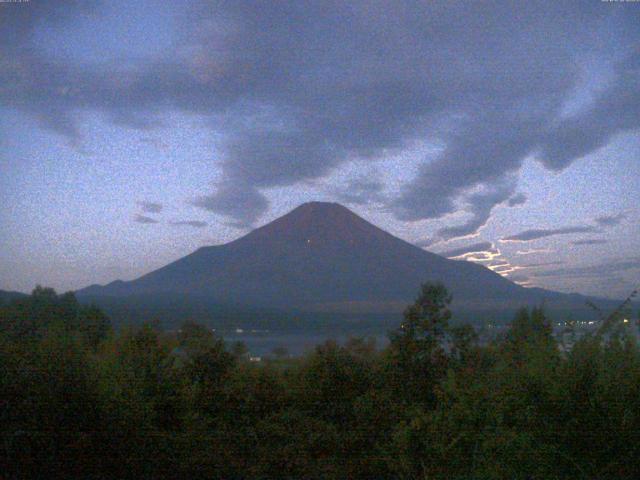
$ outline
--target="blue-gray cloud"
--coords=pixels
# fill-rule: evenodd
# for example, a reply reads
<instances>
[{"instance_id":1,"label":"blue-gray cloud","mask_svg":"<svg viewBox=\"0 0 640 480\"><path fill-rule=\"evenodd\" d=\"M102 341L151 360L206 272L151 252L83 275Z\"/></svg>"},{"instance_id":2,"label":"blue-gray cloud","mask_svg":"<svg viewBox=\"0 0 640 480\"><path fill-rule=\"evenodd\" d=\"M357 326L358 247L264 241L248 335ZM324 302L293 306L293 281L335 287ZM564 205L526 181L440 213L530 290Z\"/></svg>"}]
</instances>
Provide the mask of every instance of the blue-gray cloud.
<instances>
[{"instance_id":1,"label":"blue-gray cloud","mask_svg":"<svg viewBox=\"0 0 640 480\"><path fill-rule=\"evenodd\" d=\"M185 220L183 221L173 221L172 220L171 225L178 226L190 226L196 228L203 228L207 226L208 224L207 222L195 220Z\"/></svg>"},{"instance_id":2,"label":"blue-gray cloud","mask_svg":"<svg viewBox=\"0 0 640 480\"><path fill-rule=\"evenodd\" d=\"M153 213L160 213L163 209L163 205L159 203L146 201L141 201L137 203L142 209L144 212Z\"/></svg>"},{"instance_id":3,"label":"blue-gray cloud","mask_svg":"<svg viewBox=\"0 0 640 480\"><path fill-rule=\"evenodd\" d=\"M138 214L134 217L134 221L137 223L146 224L155 224L159 223L159 221L153 218L143 215Z\"/></svg>"},{"instance_id":4,"label":"blue-gray cloud","mask_svg":"<svg viewBox=\"0 0 640 480\"><path fill-rule=\"evenodd\" d=\"M551 253L554 251L548 248L528 248L530 249L516 251L516 255L533 255L543 253Z\"/></svg>"},{"instance_id":5,"label":"blue-gray cloud","mask_svg":"<svg viewBox=\"0 0 640 480\"><path fill-rule=\"evenodd\" d=\"M599 225L607 227L617 226L624 220L628 217L624 212L619 214L611 215L606 215L595 218L595 222Z\"/></svg>"},{"instance_id":6,"label":"blue-gray cloud","mask_svg":"<svg viewBox=\"0 0 640 480\"><path fill-rule=\"evenodd\" d=\"M470 215L469 219L462 224L450 227L445 227L438 230L437 235L440 239L447 240L474 234L488 222L492 211L495 206L508 200L513 193L515 186L514 182L507 180L487 188L484 192L474 193L465 197L465 200L467 205L465 209Z\"/></svg>"},{"instance_id":7,"label":"blue-gray cloud","mask_svg":"<svg viewBox=\"0 0 640 480\"><path fill-rule=\"evenodd\" d=\"M532 229L521 232L517 234L505 237L500 240L502 242L527 242L539 239L553 236L580 233L590 233L598 231L597 227L585 225L586 226L574 226L551 229Z\"/></svg>"},{"instance_id":8,"label":"blue-gray cloud","mask_svg":"<svg viewBox=\"0 0 640 480\"><path fill-rule=\"evenodd\" d=\"M478 253L482 252L491 251L494 247L492 243L487 241L483 241L467 246L454 249L439 253L439 255L449 258L453 258L462 256L467 254L474 253Z\"/></svg>"},{"instance_id":9,"label":"blue-gray cloud","mask_svg":"<svg viewBox=\"0 0 640 480\"><path fill-rule=\"evenodd\" d=\"M558 260L558 261L541 262L535 263L531 263L518 266L521 268L538 268L548 266L562 265L566 262L562 261Z\"/></svg>"},{"instance_id":10,"label":"blue-gray cloud","mask_svg":"<svg viewBox=\"0 0 640 480\"><path fill-rule=\"evenodd\" d=\"M603 278L620 273L638 270L638 281L640 281L640 257L614 261L587 266L558 269L535 273L535 277L565 277L588 278Z\"/></svg>"},{"instance_id":11,"label":"blue-gray cloud","mask_svg":"<svg viewBox=\"0 0 640 480\"><path fill-rule=\"evenodd\" d=\"M218 188L213 194L197 197L192 203L197 206L214 213L221 214L236 220L229 223L229 225L238 228L247 228L251 226L263 212L267 210L268 206L268 202L265 196L249 185L237 184L227 184Z\"/></svg>"},{"instance_id":12,"label":"blue-gray cloud","mask_svg":"<svg viewBox=\"0 0 640 480\"><path fill-rule=\"evenodd\" d=\"M382 202L386 199L383 193L384 187L381 181L376 179L362 178L357 178L350 181L346 186L335 189L333 193L338 201L353 205L363 205L374 202Z\"/></svg>"},{"instance_id":13,"label":"blue-gray cloud","mask_svg":"<svg viewBox=\"0 0 640 480\"><path fill-rule=\"evenodd\" d=\"M604 239L586 239L582 240L576 240L571 242L572 245L580 246L581 245L599 245L608 243L608 240Z\"/></svg>"},{"instance_id":14,"label":"blue-gray cloud","mask_svg":"<svg viewBox=\"0 0 640 480\"><path fill-rule=\"evenodd\" d=\"M525 203L526 203L527 197L524 193L518 193L508 199L508 205L512 207L515 206L521 205Z\"/></svg>"},{"instance_id":15,"label":"blue-gray cloud","mask_svg":"<svg viewBox=\"0 0 640 480\"><path fill-rule=\"evenodd\" d=\"M426 239L421 239L414 242L415 245L421 248L426 248L431 246L439 242L439 240L434 238L424 238Z\"/></svg>"},{"instance_id":16,"label":"blue-gray cloud","mask_svg":"<svg viewBox=\"0 0 640 480\"><path fill-rule=\"evenodd\" d=\"M117 124L144 130L159 126L174 111L203 116L224 137L221 186L194 200L194 204L247 226L253 223L270 207L264 190L325 176L352 158L377 159L391 149L401 150L414 141L437 142L445 147L437 157L427 156L418 172L387 205L400 220L436 219L457 211L461 203L470 217L464 224L439 231L443 239L473 234L486 223L495 205L518 200L511 188L493 186L509 184L527 156L534 153L547 168L558 170L605 145L616 134L640 127L640 87L637 54L618 63L611 82L590 106L567 118L561 112L579 79L576 57L601 43L599 30L618 37L618 45L630 45L639 38L637 5L618 5L625 13L599 2L505 3L361 1L293 2L197 1L172 6L181 22L174 48L161 57L130 63L84 65L53 60L30 43L35 28L62 28L65 22L82 22L86 7L79 2L31 2L27 5L1 4L0 36L15 39L0 50L0 105L24 111L76 144L81 141L80 115L85 111L98 111ZM366 202L366 195L351 199Z\"/></svg>"},{"instance_id":17,"label":"blue-gray cloud","mask_svg":"<svg viewBox=\"0 0 640 480\"><path fill-rule=\"evenodd\" d=\"M500 242L526 242L548 237L553 236L580 233L590 233L602 231L604 229L615 226L628 217L625 213L603 216L595 218L595 222L601 227L591 226L591 225L563 227L554 229L535 229L527 230L517 234L500 239ZM605 239L581 239L569 242L573 245L590 245L603 244L609 241Z\"/></svg>"}]
</instances>

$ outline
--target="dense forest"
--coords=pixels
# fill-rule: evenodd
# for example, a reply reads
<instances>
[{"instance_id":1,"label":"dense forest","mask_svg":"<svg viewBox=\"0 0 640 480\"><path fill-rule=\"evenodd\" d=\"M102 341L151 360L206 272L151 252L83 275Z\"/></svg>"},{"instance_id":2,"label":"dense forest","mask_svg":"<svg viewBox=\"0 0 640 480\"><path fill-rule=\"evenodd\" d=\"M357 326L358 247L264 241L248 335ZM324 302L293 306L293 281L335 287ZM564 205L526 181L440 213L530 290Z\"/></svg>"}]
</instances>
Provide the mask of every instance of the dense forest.
<instances>
[{"instance_id":1,"label":"dense forest","mask_svg":"<svg viewBox=\"0 0 640 480\"><path fill-rule=\"evenodd\" d=\"M600 318L598 330L577 337L566 331L560 342L542 308L520 310L503 336L482 344L471 326L454 326L449 308L450 298L444 286L426 283L382 351L366 339L354 338L344 344L328 341L301 358L278 356L253 364L241 345L228 345L201 324L187 323L177 332L164 332L152 324L115 330L99 308L80 305L72 294L57 295L52 289L37 288L31 296L0 305L0 478L71 478L94 479L146 478L241 479L359 479L407 478L566 479L640 478L640 352L635 337L636 322L622 309Z\"/></svg>"}]
</instances>

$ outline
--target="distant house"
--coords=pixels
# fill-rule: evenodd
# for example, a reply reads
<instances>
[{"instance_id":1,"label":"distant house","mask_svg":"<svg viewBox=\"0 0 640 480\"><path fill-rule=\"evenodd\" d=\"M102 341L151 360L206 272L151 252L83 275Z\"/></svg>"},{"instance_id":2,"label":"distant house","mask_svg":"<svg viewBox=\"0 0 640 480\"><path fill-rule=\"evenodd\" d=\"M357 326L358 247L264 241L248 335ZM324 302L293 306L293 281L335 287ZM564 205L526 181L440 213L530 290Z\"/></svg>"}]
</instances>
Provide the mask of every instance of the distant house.
<instances>
[{"instance_id":1,"label":"distant house","mask_svg":"<svg viewBox=\"0 0 640 480\"><path fill-rule=\"evenodd\" d=\"M259 356L250 356L249 358L250 362L261 362L262 360L263 359Z\"/></svg>"}]
</instances>

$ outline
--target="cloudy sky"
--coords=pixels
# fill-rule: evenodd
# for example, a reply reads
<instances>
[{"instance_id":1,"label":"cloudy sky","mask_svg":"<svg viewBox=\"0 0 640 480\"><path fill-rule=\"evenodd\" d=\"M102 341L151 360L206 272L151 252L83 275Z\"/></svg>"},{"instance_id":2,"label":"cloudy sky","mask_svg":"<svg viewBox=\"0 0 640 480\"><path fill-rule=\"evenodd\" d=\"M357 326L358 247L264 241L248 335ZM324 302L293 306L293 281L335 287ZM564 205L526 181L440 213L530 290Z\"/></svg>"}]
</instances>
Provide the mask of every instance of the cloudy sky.
<instances>
[{"instance_id":1,"label":"cloudy sky","mask_svg":"<svg viewBox=\"0 0 640 480\"><path fill-rule=\"evenodd\" d=\"M63 290L138 276L205 245L225 243L309 200L338 201L391 233L424 248L461 260L478 261L521 284L614 297L625 295L640 282L640 3L599 1L445 2L392 0L291 2L231 1L24 1L0 5L0 288L29 291L37 282Z\"/></svg>"}]
</instances>

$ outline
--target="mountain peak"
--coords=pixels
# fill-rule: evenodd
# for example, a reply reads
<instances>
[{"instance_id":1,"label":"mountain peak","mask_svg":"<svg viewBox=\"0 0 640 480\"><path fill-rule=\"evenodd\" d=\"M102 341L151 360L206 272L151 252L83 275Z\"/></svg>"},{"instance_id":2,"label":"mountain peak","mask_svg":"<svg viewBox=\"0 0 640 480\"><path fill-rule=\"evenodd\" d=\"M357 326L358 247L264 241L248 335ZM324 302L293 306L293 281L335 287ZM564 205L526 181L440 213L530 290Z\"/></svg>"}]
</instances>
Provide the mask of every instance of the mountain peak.
<instances>
[{"instance_id":1,"label":"mountain peak","mask_svg":"<svg viewBox=\"0 0 640 480\"><path fill-rule=\"evenodd\" d=\"M340 203L312 201L300 205L288 213L261 227L251 232L240 240L248 240L269 238L287 241L303 242L319 240L323 241L346 242L346 244L365 243L373 238L379 238L388 234L366 221Z\"/></svg>"},{"instance_id":2,"label":"mountain peak","mask_svg":"<svg viewBox=\"0 0 640 480\"><path fill-rule=\"evenodd\" d=\"M356 218L361 219L359 216L346 207L338 203L333 202L311 201L302 204L280 218L288 218L296 220L300 220L302 218L312 217L318 220L326 220L330 219L337 220L341 218L345 220L349 218L352 220Z\"/></svg>"},{"instance_id":3,"label":"mountain peak","mask_svg":"<svg viewBox=\"0 0 640 480\"><path fill-rule=\"evenodd\" d=\"M346 207L338 203L328 202L312 201L300 205L281 218L289 218L298 221L302 219L311 217L319 221L351 221L358 220L363 221L363 219Z\"/></svg>"},{"instance_id":4,"label":"mountain peak","mask_svg":"<svg viewBox=\"0 0 640 480\"><path fill-rule=\"evenodd\" d=\"M344 210L351 211L344 206L340 204L335 202L317 201L309 201L301 204L292 211L301 210L328 210L333 209L340 210Z\"/></svg>"}]
</instances>

